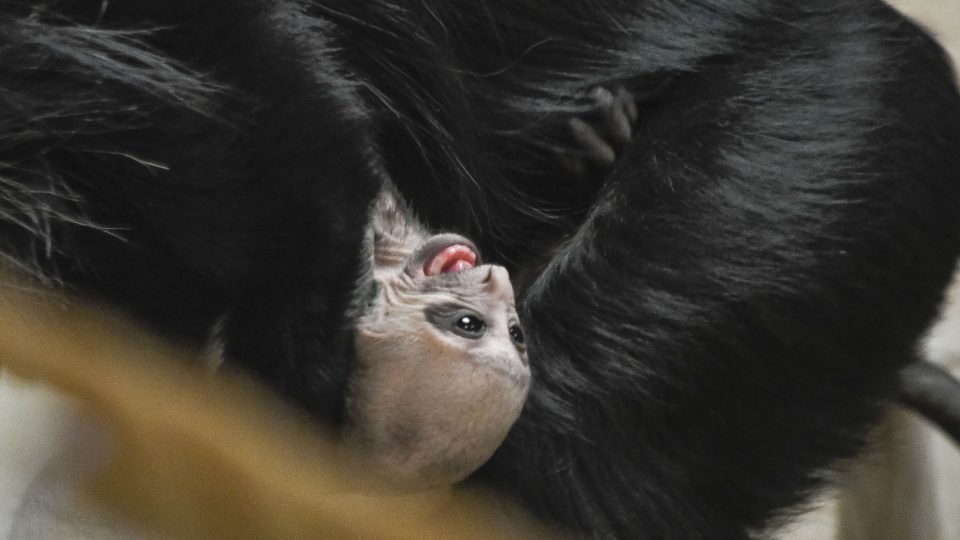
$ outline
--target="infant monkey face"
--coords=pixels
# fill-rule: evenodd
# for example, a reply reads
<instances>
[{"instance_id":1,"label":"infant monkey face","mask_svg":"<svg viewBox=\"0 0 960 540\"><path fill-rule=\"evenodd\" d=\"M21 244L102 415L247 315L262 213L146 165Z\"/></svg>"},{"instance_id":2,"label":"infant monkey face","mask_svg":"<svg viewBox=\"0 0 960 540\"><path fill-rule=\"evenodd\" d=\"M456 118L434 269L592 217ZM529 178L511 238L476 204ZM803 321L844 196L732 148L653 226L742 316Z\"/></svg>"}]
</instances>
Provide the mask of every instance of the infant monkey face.
<instances>
[{"instance_id":1,"label":"infant monkey face","mask_svg":"<svg viewBox=\"0 0 960 540\"><path fill-rule=\"evenodd\" d=\"M381 469L388 481L405 488L426 488L444 486L460 481L485 462L502 442L523 407L531 379L523 334L515 309L513 289L507 271L500 266L478 265L480 259L469 240L451 234L431 237L410 254L406 264L393 273L378 275L379 297L358 326L356 341L357 361L351 381L349 412L353 437Z\"/></svg>"},{"instance_id":2,"label":"infant monkey face","mask_svg":"<svg viewBox=\"0 0 960 540\"><path fill-rule=\"evenodd\" d=\"M423 322L425 322L424 337L436 342L429 345L433 351L446 350L446 354L501 373L506 377L521 381L529 377L525 338L515 309L513 288L505 267L490 265L482 265L461 271L440 273L424 278L421 285ZM441 256L426 261L426 269L452 265ZM443 254L460 251L459 244L443 249ZM461 265L460 260L452 266Z\"/></svg>"}]
</instances>

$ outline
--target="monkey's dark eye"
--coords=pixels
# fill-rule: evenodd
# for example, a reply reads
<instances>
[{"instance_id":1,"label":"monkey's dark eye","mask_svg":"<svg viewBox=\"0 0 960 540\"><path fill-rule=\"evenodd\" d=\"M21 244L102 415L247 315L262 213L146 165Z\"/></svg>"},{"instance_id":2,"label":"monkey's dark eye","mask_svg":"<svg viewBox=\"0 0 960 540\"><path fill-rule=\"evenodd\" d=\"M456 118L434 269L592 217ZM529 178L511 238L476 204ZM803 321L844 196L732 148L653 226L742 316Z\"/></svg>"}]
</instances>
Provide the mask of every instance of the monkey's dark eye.
<instances>
[{"instance_id":1,"label":"monkey's dark eye","mask_svg":"<svg viewBox=\"0 0 960 540\"><path fill-rule=\"evenodd\" d=\"M440 331L449 332L468 339L480 339L486 332L486 321L473 310L462 305L445 303L443 304L432 304L427 306L424 311L427 321Z\"/></svg>"},{"instance_id":2,"label":"monkey's dark eye","mask_svg":"<svg viewBox=\"0 0 960 540\"><path fill-rule=\"evenodd\" d=\"M512 324L509 328L509 333L514 343L520 346L524 345L524 334L521 328L518 324Z\"/></svg>"},{"instance_id":3,"label":"monkey's dark eye","mask_svg":"<svg viewBox=\"0 0 960 540\"><path fill-rule=\"evenodd\" d=\"M458 330L457 334L470 338L479 338L485 332L486 326L485 322L479 316L468 314L461 314L463 315L458 315L454 323L455 328Z\"/></svg>"}]
</instances>

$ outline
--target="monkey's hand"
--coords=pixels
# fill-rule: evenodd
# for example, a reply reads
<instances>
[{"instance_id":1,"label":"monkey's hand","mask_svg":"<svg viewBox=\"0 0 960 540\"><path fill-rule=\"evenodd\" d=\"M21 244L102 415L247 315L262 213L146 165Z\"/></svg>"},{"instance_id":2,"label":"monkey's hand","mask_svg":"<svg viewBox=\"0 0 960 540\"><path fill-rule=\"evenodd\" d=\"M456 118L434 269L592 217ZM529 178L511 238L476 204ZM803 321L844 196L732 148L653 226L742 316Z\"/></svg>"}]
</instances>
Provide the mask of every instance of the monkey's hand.
<instances>
[{"instance_id":1,"label":"monkey's hand","mask_svg":"<svg viewBox=\"0 0 960 540\"><path fill-rule=\"evenodd\" d=\"M573 117L568 123L570 135L574 145L567 151L561 153L561 163L575 176L581 178L598 169L605 170L613 165L619 152L630 142L633 132L633 126L639 115L634 95L621 86L613 92L603 87L597 87L589 94L595 110L582 117Z\"/></svg>"}]
</instances>

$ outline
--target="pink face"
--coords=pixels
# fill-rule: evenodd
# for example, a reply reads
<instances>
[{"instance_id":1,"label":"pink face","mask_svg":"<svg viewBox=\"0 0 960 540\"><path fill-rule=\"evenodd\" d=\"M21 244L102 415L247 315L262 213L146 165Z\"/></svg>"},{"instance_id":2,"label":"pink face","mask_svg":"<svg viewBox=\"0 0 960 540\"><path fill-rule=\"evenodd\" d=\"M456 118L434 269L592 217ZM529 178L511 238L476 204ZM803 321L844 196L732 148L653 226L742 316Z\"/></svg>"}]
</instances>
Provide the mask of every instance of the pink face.
<instances>
[{"instance_id":1,"label":"pink face","mask_svg":"<svg viewBox=\"0 0 960 540\"><path fill-rule=\"evenodd\" d=\"M514 303L514 295L507 271L502 266L482 265L472 242L455 235L436 235L418 243L406 242L406 257L400 257L396 245L391 245L390 257L380 258L375 274L379 287L377 298L357 326L356 341L357 360L351 382L348 407L352 438L367 452L390 482L404 487L425 488L449 485L461 480L485 462L499 446L522 409L531 379L526 350Z\"/></svg>"}]
</instances>

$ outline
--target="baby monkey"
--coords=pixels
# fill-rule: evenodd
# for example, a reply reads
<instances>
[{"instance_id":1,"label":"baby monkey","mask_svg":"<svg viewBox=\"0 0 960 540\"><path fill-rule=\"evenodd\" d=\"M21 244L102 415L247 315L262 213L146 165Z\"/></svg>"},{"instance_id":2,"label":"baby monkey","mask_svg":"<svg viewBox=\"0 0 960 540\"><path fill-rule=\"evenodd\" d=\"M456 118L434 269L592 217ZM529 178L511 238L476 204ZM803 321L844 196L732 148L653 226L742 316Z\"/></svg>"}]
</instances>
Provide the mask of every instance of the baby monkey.
<instances>
[{"instance_id":1,"label":"baby monkey","mask_svg":"<svg viewBox=\"0 0 960 540\"><path fill-rule=\"evenodd\" d=\"M481 263L479 252L470 240L455 234L429 234L414 218L392 186L385 186L373 205L371 214L373 298L357 321L355 335L355 360L347 394L348 439L370 458L387 482L401 488L429 488L449 486L465 478L485 462L499 446L521 412L531 380L524 337L515 309L513 288L505 268Z\"/></svg>"},{"instance_id":2,"label":"baby monkey","mask_svg":"<svg viewBox=\"0 0 960 540\"><path fill-rule=\"evenodd\" d=\"M457 234L432 234L417 221L394 187L387 182L372 205L367 238L370 269L361 290L369 291L355 323L355 358L347 392L346 442L372 463L377 472L390 486L402 489L426 489L450 486L466 478L492 456L521 412L532 380L523 331L517 315L512 284L505 267L484 263L472 241ZM590 118L594 125L575 118L569 125L576 147L560 158L573 174L584 174L586 161L602 167L613 163L616 148L629 141L636 109L632 96L621 89L616 95L600 88L593 93L598 112Z\"/></svg>"}]
</instances>

